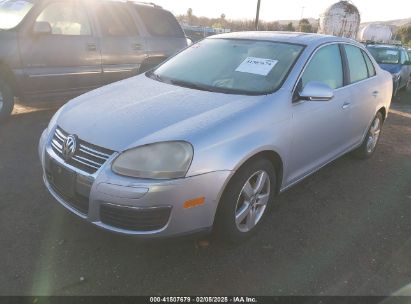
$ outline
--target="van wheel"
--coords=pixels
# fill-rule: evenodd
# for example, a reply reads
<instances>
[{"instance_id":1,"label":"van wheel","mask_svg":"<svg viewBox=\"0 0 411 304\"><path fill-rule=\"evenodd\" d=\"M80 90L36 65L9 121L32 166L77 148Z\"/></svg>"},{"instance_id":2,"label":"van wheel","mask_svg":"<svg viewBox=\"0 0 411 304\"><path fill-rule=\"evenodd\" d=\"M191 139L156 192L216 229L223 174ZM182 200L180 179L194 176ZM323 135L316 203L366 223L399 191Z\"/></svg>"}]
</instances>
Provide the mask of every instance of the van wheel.
<instances>
[{"instance_id":1,"label":"van wheel","mask_svg":"<svg viewBox=\"0 0 411 304\"><path fill-rule=\"evenodd\" d=\"M375 151L380 138L380 134L382 129L383 122L383 118L382 113L378 112L375 117L361 146L353 152L354 156L361 159L365 159L370 157Z\"/></svg>"},{"instance_id":2,"label":"van wheel","mask_svg":"<svg viewBox=\"0 0 411 304\"><path fill-rule=\"evenodd\" d=\"M11 89L7 82L0 78L0 122L2 122L6 120L10 115L14 107L14 97Z\"/></svg>"},{"instance_id":3,"label":"van wheel","mask_svg":"<svg viewBox=\"0 0 411 304\"><path fill-rule=\"evenodd\" d=\"M264 158L259 158L248 163L240 169L233 177L229 183L222 196L216 216L215 225L215 231L218 236L232 242L238 242L247 238L255 232L266 216L272 204L276 189L276 175L274 166L270 161Z\"/></svg>"}]
</instances>

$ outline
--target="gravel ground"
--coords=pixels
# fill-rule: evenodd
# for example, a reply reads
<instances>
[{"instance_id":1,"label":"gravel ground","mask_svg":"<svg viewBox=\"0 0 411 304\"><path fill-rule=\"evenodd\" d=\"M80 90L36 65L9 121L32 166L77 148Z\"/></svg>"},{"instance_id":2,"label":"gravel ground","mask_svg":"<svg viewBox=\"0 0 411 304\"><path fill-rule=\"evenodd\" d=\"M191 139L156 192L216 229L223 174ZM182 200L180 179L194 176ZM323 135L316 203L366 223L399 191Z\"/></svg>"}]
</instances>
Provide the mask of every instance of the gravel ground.
<instances>
[{"instance_id":1,"label":"gravel ground","mask_svg":"<svg viewBox=\"0 0 411 304\"><path fill-rule=\"evenodd\" d=\"M238 294L253 295L388 295L406 286L411 279L411 93L402 93L387 120L378 150L372 159L361 161L345 156L329 165L277 198L277 206L258 235L239 246L232 246L210 239L186 239L146 242L105 232L71 215L51 198L42 183L41 170L36 150L39 137L55 110L44 108L18 107L11 119L0 127L0 271L0 295L198 295Z\"/></svg>"}]
</instances>

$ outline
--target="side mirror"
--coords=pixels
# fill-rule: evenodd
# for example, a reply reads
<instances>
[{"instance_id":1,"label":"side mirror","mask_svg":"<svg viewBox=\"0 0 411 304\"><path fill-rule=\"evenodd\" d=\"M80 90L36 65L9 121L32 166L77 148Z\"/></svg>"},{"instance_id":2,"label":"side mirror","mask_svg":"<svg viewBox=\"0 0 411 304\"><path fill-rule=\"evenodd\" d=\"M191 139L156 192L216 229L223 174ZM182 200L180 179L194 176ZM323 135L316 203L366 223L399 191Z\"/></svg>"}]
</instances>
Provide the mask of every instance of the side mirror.
<instances>
[{"instance_id":1,"label":"side mirror","mask_svg":"<svg viewBox=\"0 0 411 304\"><path fill-rule=\"evenodd\" d=\"M331 100L334 96L334 91L331 87L326 84L322 82L317 82L313 81L306 84L304 88L299 94L300 99L304 100L313 101L327 101Z\"/></svg>"},{"instance_id":2,"label":"side mirror","mask_svg":"<svg viewBox=\"0 0 411 304\"><path fill-rule=\"evenodd\" d=\"M191 46L193 43L194 45L194 43L193 39L189 38L191 37L185 36L187 42L187 46Z\"/></svg>"},{"instance_id":3,"label":"side mirror","mask_svg":"<svg viewBox=\"0 0 411 304\"><path fill-rule=\"evenodd\" d=\"M45 35L50 34L52 33L52 29L50 23L45 21L36 21L33 28L33 33L39 35Z\"/></svg>"},{"instance_id":4,"label":"side mirror","mask_svg":"<svg viewBox=\"0 0 411 304\"><path fill-rule=\"evenodd\" d=\"M411 66L411 61L405 61L404 65L409 66Z\"/></svg>"}]
</instances>

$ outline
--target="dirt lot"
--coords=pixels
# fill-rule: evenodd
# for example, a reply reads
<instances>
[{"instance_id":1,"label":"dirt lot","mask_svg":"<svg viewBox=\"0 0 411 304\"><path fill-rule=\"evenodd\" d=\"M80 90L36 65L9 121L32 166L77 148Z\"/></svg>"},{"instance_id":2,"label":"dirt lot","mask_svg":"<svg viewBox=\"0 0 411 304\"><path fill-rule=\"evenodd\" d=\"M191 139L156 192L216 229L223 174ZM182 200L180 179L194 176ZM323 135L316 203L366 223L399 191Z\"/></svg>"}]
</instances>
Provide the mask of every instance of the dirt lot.
<instances>
[{"instance_id":1,"label":"dirt lot","mask_svg":"<svg viewBox=\"0 0 411 304\"><path fill-rule=\"evenodd\" d=\"M329 165L279 197L277 208L258 235L240 246L232 247L212 240L209 246L198 247L194 240L176 240L156 242L140 242L133 238L116 235L100 230L71 215L54 201L43 186L37 152L37 143L41 133L55 110L19 108L8 122L0 127L0 295L121 295L191 294L306 295L386 295L405 287L411 280L411 93L403 93L387 120L380 144L375 156L371 160L359 161L346 156Z\"/></svg>"}]
</instances>

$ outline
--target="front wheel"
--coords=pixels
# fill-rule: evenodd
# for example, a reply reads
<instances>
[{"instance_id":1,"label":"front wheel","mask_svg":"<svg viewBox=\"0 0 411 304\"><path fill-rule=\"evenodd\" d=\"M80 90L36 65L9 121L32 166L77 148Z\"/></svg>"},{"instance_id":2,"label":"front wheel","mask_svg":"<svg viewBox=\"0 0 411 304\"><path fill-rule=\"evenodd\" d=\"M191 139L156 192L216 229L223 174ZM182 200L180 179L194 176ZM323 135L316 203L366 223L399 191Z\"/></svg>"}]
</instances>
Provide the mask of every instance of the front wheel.
<instances>
[{"instance_id":1,"label":"front wheel","mask_svg":"<svg viewBox=\"0 0 411 304\"><path fill-rule=\"evenodd\" d=\"M226 239L235 242L240 241L246 238L256 231L261 224L271 206L271 203L274 197L276 188L276 178L275 169L272 163L263 157L252 161L243 166L234 176L225 190L220 202L219 208L216 216L215 231Z\"/></svg>"},{"instance_id":2,"label":"front wheel","mask_svg":"<svg viewBox=\"0 0 411 304\"><path fill-rule=\"evenodd\" d=\"M358 149L354 151L354 155L357 157L362 159L369 158L375 151L380 138L380 134L382 129L383 122L383 118L382 113L378 112L375 117L372 123L362 144Z\"/></svg>"},{"instance_id":3,"label":"front wheel","mask_svg":"<svg viewBox=\"0 0 411 304\"><path fill-rule=\"evenodd\" d=\"M11 89L9 85L0 77L0 123L7 119L10 115L14 107L14 97Z\"/></svg>"}]
</instances>

